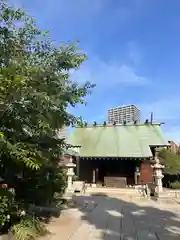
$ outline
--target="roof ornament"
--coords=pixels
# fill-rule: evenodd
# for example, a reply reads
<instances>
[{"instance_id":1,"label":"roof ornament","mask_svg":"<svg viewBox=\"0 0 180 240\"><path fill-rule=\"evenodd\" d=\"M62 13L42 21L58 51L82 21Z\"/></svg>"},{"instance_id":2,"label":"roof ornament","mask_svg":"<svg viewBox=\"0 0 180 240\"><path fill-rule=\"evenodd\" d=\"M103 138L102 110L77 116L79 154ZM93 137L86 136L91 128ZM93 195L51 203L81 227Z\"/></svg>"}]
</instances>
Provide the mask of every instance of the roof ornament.
<instances>
[{"instance_id":1,"label":"roof ornament","mask_svg":"<svg viewBox=\"0 0 180 240\"><path fill-rule=\"evenodd\" d=\"M107 125L106 121L104 121L103 126L106 126Z\"/></svg>"},{"instance_id":2,"label":"roof ornament","mask_svg":"<svg viewBox=\"0 0 180 240\"><path fill-rule=\"evenodd\" d=\"M151 124L153 124L153 112L151 112Z\"/></svg>"},{"instance_id":3,"label":"roof ornament","mask_svg":"<svg viewBox=\"0 0 180 240\"><path fill-rule=\"evenodd\" d=\"M116 125L116 121L114 121L113 123L114 127Z\"/></svg>"},{"instance_id":4,"label":"roof ornament","mask_svg":"<svg viewBox=\"0 0 180 240\"><path fill-rule=\"evenodd\" d=\"M147 118L145 121L145 124L149 124L149 120Z\"/></svg>"},{"instance_id":5,"label":"roof ornament","mask_svg":"<svg viewBox=\"0 0 180 240\"><path fill-rule=\"evenodd\" d=\"M97 124L97 122L95 120L93 126L96 126Z\"/></svg>"}]
</instances>

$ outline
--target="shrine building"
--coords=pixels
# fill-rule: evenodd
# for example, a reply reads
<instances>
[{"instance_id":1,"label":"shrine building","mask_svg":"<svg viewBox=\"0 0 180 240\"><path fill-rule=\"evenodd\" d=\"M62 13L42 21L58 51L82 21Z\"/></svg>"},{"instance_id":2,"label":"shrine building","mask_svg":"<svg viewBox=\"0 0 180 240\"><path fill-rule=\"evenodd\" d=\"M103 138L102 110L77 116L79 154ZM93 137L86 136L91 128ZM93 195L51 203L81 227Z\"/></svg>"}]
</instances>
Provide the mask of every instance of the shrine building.
<instances>
[{"instance_id":1,"label":"shrine building","mask_svg":"<svg viewBox=\"0 0 180 240\"><path fill-rule=\"evenodd\" d=\"M77 127L73 133L68 139L68 144L72 145L78 154L73 155L74 162L76 165L75 172L80 181L84 181L89 184L93 184L98 186L115 187L123 187L132 186L140 184L144 184L153 183L153 174L152 161L155 157L156 150L169 146L161 127L161 123L152 123L146 122L142 124L138 123L126 124L106 124L106 122L100 125L95 122L93 125L86 125L83 127Z\"/></svg>"}]
</instances>

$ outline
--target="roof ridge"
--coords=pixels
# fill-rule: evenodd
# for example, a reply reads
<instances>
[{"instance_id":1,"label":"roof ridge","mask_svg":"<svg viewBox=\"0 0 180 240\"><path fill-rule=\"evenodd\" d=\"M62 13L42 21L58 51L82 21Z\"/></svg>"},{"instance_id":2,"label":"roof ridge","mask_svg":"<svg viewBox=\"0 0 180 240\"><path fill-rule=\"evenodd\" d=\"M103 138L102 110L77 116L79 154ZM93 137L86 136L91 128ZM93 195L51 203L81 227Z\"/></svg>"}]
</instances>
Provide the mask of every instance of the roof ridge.
<instances>
[{"instance_id":1,"label":"roof ridge","mask_svg":"<svg viewBox=\"0 0 180 240\"><path fill-rule=\"evenodd\" d=\"M145 126L154 126L152 125L157 126L155 125L162 126L160 125L164 124L164 122L156 122L152 123L139 123L133 124L135 123L118 124L114 125L115 124L109 124L107 123L106 125L102 124L98 124L98 122L96 125L92 124L88 124L85 126L73 126L76 128L88 128L105 127L103 128L110 127L119 127L134 126L138 126L136 127Z\"/></svg>"}]
</instances>

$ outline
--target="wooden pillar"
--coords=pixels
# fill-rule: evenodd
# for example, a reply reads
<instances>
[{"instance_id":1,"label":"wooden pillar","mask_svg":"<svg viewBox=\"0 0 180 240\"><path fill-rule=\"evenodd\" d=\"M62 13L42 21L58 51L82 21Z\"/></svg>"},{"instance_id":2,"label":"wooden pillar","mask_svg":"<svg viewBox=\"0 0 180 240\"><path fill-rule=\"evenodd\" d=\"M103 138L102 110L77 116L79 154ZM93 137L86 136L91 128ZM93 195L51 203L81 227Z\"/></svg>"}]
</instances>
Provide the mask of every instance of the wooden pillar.
<instances>
[{"instance_id":1,"label":"wooden pillar","mask_svg":"<svg viewBox=\"0 0 180 240\"><path fill-rule=\"evenodd\" d=\"M96 168L96 183L98 181L99 177L99 170L100 169Z\"/></svg>"},{"instance_id":2,"label":"wooden pillar","mask_svg":"<svg viewBox=\"0 0 180 240\"><path fill-rule=\"evenodd\" d=\"M93 169L93 181L92 181L94 185L96 182L96 171L97 170Z\"/></svg>"},{"instance_id":3,"label":"wooden pillar","mask_svg":"<svg viewBox=\"0 0 180 240\"><path fill-rule=\"evenodd\" d=\"M76 156L76 172L78 179L80 176L80 157L78 156Z\"/></svg>"}]
</instances>

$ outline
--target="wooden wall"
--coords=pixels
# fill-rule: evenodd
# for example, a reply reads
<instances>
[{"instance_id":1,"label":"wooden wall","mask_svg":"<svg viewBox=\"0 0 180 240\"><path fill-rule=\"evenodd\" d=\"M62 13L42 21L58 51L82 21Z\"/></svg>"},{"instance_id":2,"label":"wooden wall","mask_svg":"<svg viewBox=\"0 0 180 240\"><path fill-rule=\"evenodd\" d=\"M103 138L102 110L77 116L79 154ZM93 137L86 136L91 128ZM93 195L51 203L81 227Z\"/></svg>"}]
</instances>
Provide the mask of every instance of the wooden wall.
<instances>
[{"instance_id":1,"label":"wooden wall","mask_svg":"<svg viewBox=\"0 0 180 240\"><path fill-rule=\"evenodd\" d=\"M140 183L146 184L148 183L152 183L153 181L153 168L151 166L150 161L146 160L148 161L142 161L140 168Z\"/></svg>"}]
</instances>

